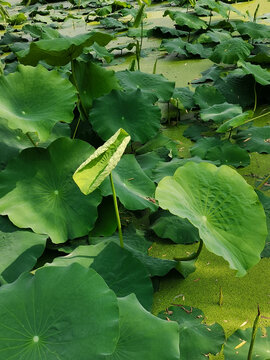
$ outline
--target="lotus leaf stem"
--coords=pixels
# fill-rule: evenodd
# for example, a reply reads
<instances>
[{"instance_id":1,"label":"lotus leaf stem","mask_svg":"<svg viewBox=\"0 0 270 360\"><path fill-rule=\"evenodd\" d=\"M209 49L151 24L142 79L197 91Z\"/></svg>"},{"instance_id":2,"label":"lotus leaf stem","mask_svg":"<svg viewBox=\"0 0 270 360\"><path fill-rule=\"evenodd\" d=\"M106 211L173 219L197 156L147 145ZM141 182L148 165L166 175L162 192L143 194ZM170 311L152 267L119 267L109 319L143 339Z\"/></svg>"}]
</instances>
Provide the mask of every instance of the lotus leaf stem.
<instances>
[{"instance_id":1,"label":"lotus leaf stem","mask_svg":"<svg viewBox=\"0 0 270 360\"><path fill-rule=\"evenodd\" d=\"M203 247L203 241L200 239L199 247L198 247L197 251L193 253L186 257L180 258L176 258L175 256L174 260L179 261L189 261L195 259L197 259L201 252Z\"/></svg>"},{"instance_id":2,"label":"lotus leaf stem","mask_svg":"<svg viewBox=\"0 0 270 360\"><path fill-rule=\"evenodd\" d=\"M30 141L33 145L35 147L37 147L36 143L35 143L27 131L26 135Z\"/></svg>"},{"instance_id":3,"label":"lotus leaf stem","mask_svg":"<svg viewBox=\"0 0 270 360\"><path fill-rule=\"evenodd\" d=\"M117 219L118 231L120 243L120 245L123 249L124 248L123 237L121 225L120 214L119 216L119 211L118 207L116 194L113 179L112 174L111 172L109 176L110 178L111 187L113 195L113 199L115 211L116 219Z\"/></svg>"},{"instance_id":4,"label":"lotus leaf stem","mask_svg":"<svg viewBox=\"0 0 270 360\"><path fill-rule=\"evenodd\" d=\"M254 345L257 332L258 328L258 326L260 318L260 309L258 304L258 312L254 321L252 332L250 345L249 349L248 356L247 360L252 360L252 354Z\"/></svg>"},{"instance_id":5,"label":"lotus leaf stem","mask_svg":"<svg viewBox=\"0 0 270 360\"><path fill-rule=\"evenodd\" d=\"M260 190L264 185L265 184L267 183L270 178L270 175L269 175L255 188L258 190Z\"/></svg>"},{"instance_id":6,"label":"lotus leaf stem","mask_svg":"<svg viewBox=\"0 0 270 360\"><path fill-rule=\"evenodd\" d=\"M257 96L256 85L256 81L254 78L254 103L253 114L256 110L257 106Z\"/></svg>"}]
</instances>

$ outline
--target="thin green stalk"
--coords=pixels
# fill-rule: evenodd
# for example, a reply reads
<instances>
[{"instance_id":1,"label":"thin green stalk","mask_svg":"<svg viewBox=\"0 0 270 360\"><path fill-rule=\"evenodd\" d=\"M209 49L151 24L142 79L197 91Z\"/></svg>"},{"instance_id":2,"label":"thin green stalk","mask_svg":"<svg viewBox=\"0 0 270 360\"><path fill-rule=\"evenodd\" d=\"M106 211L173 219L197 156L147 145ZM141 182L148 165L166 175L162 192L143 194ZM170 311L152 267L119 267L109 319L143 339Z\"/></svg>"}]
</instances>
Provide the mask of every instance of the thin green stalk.
<instances>
[{"instance_id":1,"label":"thin green stalk","mask_svg":"<svg viewBox=\"0 0 270 360\"><path fill-rule=\"evenodd\" d=\"M203 241L200 239L199 247L198 247L197 251L193 253L186 257L178 258L175 257L174 260L179 261L191 261L189 260L197 259L201 252L203 247Z\"/></svg>"},{"instance_id":2,"label":"thin green stalk","mask_svg":"<svg viewBox=\"0 0 270 360\"><path fill-rule=\"evenodd\" d=\"M253 113L255 113L257 106L257 96L256 85L256 81L254 78L254 104Z\"/></svg>"},{"instance_id":3,"label":"thin green stalk","mask_svg":"<svg viewBox=\"0 0 270 360\"><path fill-rule=\"evenodd\" d=\"M144 30L143 25L143 19L141 22L141 32L140 36L141 34L140 39L140 57L141 55L143 41L143 28Z\"/></svg>"},{"instance_id":4,"label":"thin green stalk","mask_svg":"<svg viewBox=\"0 0 270 360\"><path fill-rule=\"evenodd\" d=\"M254 321L252 332L250 345L249 349L248 356L247 360L252 360L252 355L253 349L255 342L255 340L258 328L260 317L260 309L258 304L258 312Z\"/></svg>"},{"instance_id":5,"label":"thin green stalk","mask_svg":"<svg viewBox=\"0 0 270 360\"><path fill-rule=\"evenodd\" d=\"M270 114L270 110L269 112L267 112L263 114L252 118L245 122L245 124L251 121L256 120L260 118Z\"/></svg>"},{"instance_id":6,"label":"thin green stalk","mask_svg":"<svg viewBox=\"0 0 270 360\"><path fill-rule=\"evenodd\" d=\"M27 131L26 135L30 141L33 145L35 147L37 147L36 143L35 143Z\"/></svg>"},{"instance_id":7,"label":"thin green stalk","mask_svg":"<svg viewBox=\"0 0 270 360\"><path fill-rule=\"evenodd\" d=\"M137 65L139 72L140 70L140 45L138 40L136 40L136 53Z\"/></svg>"},{"instance_id":8,"label":"thin green stalk","mask_svg":"<svg viewBox=\"0 0 270 360\"><path fill-rule=\"evenodd\" d=\"M113 195L113 199L115 211L116 219L117 219L118 231L120 243L120 245L123 249L124 248L123 237L122 233L121 222L120 218L119 211L118 207L116 194L113 179L112 174L111 172L109 176L110 178L111 187Z\"/></svg>"},{"instance_id":9,"label":"thin green stalk","mask_svg":"<svg viewBox=\"0 0 270 360\"><path fill-rule=\"evenodd\" d=\"M259 190L267 183L270 178L270 175L269 175L255 188L258 190Z\"/></svg>"}]
</instances>

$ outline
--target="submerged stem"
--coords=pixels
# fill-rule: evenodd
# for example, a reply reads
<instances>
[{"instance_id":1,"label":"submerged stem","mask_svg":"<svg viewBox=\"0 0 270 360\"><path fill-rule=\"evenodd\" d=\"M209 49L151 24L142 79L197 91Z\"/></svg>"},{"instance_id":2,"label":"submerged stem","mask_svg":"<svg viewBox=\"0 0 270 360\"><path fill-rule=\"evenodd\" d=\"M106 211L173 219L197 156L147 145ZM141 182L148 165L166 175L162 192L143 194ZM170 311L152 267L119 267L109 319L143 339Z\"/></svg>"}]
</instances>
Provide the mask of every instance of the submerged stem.
<instances>
[{"instance_id":1,"label":"submerged stem","mask_svg":"<svg viewBox=\"0 0 270 360\"><path fill-rule=\"evenodd\" d=\"M257 332L258 328L258 326L260 318L260 309L258 304L258 312L254 321L252 332L250 345L249 349L248 356L247 360L252 360L252 354L254 345Z\"/></svg>"},{"instance_id":2,"label":"submerged stem","mask_svg":"<svg viewBox=\"0 0 270 360\"><path fill-rule=\"evenodd\" d=\"M121 222L120 218L119 211L118 207L116 194L113 180L112 173L110 173L109 178L110 176L110 180L113 197L115 211L116 219L117 219L118 231L120 243L120 245L123 249L124 248L123 237L122 233Z\"/></svg>"},{"instance_id":3,"label":"submerged stem","mask_svg":"<svg viewBox=\"0 0 270 360\"><path fill-rule=\"evenodd\" d=\"M186 257L180 258L174 258L174 260L179 261L188 261L198 258L198 257L200 254L202 250L203 246L203 241L200 239L199 247L198 247L197 251L193 253Z\"/></svg>"}]
</instances>

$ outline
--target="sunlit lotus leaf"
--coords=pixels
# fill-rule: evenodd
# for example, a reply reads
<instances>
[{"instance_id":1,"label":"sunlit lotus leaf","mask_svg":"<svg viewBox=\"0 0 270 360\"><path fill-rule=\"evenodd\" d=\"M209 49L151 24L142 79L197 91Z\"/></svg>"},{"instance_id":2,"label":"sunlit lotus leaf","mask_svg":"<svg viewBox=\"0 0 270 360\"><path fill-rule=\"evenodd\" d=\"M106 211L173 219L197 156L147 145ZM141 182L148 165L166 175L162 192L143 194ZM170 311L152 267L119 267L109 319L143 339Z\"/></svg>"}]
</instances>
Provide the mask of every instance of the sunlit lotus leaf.
<instances>
[{"instance_id":1,"label":"sunlit lotus leaf","mask_svg":"<svg viewBox=\"0 0 270 360\"><path fill-rule=\"evenodd\" d=\"M270 73L267 69L263 69L260 65L254 65L248 62L240 61L238 61L237 64L240 68L241 67L244 72L244 73L253 75L256 81L262 85L270 85Z\"/></svg>"},{"instance_id":2,"label":"sunlit lotus leaf","mask_svg":"<svg viewBox=\"0 0 270 360\"><path fill-rule=\"evenodd\" d=\"M203 109L200 113L200 116L203 121L207 121L211 120L215 122L216 123L220 123L229 119L233 118L238 115L242 114L242 109L240 106L232 104L225 102L226 103L212 105L211 107Z\"/></svg>"},{"instance_id":3,"label":"sunlit lotus leaf","mask_svg":"<svg viewBox=\"0 0 270 360\"><path fill-rule=\"evenodd\" d=\"M105 33L94 31L84 34L80 34L74 37L62 37L50 39L43 39L35 42L31 42L28 48L25 50L18 51L16 54L19 60L22 64L36 66L40 60L44 60L50 65L57 66L61 66L65 65L77 57L82 53L84 48L91 46L95 42L100 45L104 46L114 38L110 35Z\"/></svg>"},{"instance_id":4,"label":"sunlit lotus leaf","mask_svg":"<svg viewBox=\"0 0 270 360\"><path fill-rule=\"evenodd\" d=\"M245 60L249 56L251 51L254 47L252 45L239 38L234 38L227 40L216 46L212 54L209 59L216 63L235 64L239 59Z\"/></svg>"},{"instance_id":5,"label":"sunlit lotus leaf","mask_svg":"<svg viewBox=\"0 0 270 360\"><path fill-rule=\"evenodd\" d=\"M207 109L211 106L224 103L225 99L223 95L213 86L206 85L203 85L196 87L194 95L194 102L202 109Z\"/></svg>"},{"instance_id":6,"label":"sunlit lotus leaf","mask_svg":"<svg viewBox=\"0 0 270 360\"><path fill-rule=\"evenodd\" d=\"M252 328L247 328L249 329L241 330L239 329L230 336L227 341L224 347L224 352L225 360L245 360L248 358L248 354L250 345L250 341L252 336ZM268 327L263 330L259 328L256 336L252 354L252 358L256 359L269 360L270 348L270 328Z\"/></svg>"},{"instance_id":7,"label":"sunlit lotus leaf","mask_svg":"<svg viewBox=\"0 0 270 360\"><path fill-rule=\"evenodd\" d=\"M144 73L140 71L130 71L126 70L122 71L116 73L116 76L119 80L120 84L124 90L135 90L139 88L144 92L156 95L159 100L165 101L169 100L173 92L175 86L174 82L169 81L161 75L157 74L150 74Z\"/></svg>"},{"instance_id":8,"label":"sunlit lotus leaf","mask_svg":"<svg viewBox=\"0 0 270 360\"><path fill-rule=\"evenodd\" d=\"M93 228L97 215L97 207L101 200L100 192L98 191L88 196L83 195L72 179L72 175L82 160L88 157L95 150L90 145L80 140L73 140L66 138L60 138L52 143L47 149L39 148L30 148L22 151L18 157L9 162L5 170L0 173L0 212L4 215L8 215L10 219L16 226L25 228L30 227L37 233L46 234L50 236L53 242L58 243L64 242L67 240L86 235Z\"/></svg>"},{"instance_id":9,"label":"sunlit lotus leaf","mask_svg":"<svg viewBox=\"0 0 270 360\"><path fill-rule=\"evenodd\" d=\"M161 207L168 210L173 214L189 220L199 231L200 236L208 250L222 257L229 262L231 268L237 270L237 275L242 276L246 274L247 270L253 266L259 261L261 252L264 246L267 233L265 213L256 193L236 171L227 166L217 167L211 164L203 163L198 164L190 162L177 169L173 177L165 177L158 185L156 192L156 197Z\"/></svg>"},{"instance_id":10,"label":"sunlit lotus leaf","mask_svg":"<svg viewBox=\"0 0 270 360\"><path fill-rule=\"evenodd\" d=\"M83 266L93 268L105 280L107 284L115 293L119 297L127 296L132 293L135 293L138 299L146 309L151 310L153 298L153 290L152 283L150 279L150 275L148 271L139 260L135 258L133 254L127 249L122 249L120 246L113 242L102 242L96 245L79 246L72 252L66 256L55 258L52 264L54 266L67 266L73 263L78 263Z\"/></svg>"},{"instance_id":11,"label":"sunlit lotus leaf","mask_svg":"<svg viewBox=\"0 0 270 360\"><path fill-rule=\"evenodd\" d=\"M177 25L181 26L182 27L187 27L194 30L205 29L207 28L207 23L196 16L191 14L178 11L165 10L163 17L169 15L171 19L175 21Z\"/></svg>"},{"instance_id":12,"label":"sunlit lotus leaf","mask_svg":"<svg viewBox=\"0 0 270 360\"><path fill-rule=\"evenodd\" d=\"M176 323L162 320L148 312L143 308L136 298L135 294L132 294L124 298L119 298L118 300L120 315L120 337L116 346L115 352L111 355L106 357L107 360L140 360L144 359L151 360L179 360L180 356L179 349L179 330Z\"/></svg>"},{"instance_id":13,"label":"sunlit lotus leaf","mask_svg":"<svg viewBox=\"0 0 270 360\"><path fill-rule=\"evenodd\" d=\"M0 101L1 105L0 112L0 123L2 118L7 121L10 128L15 129L21 129L24 133L31 132L37 132L41 141L45 141L48 138L53 127L57 122L61 121L69 123L73 120L73 110L76 100L76 94L75 89L69 81L63 78L55 71L49 71L40 65L36 67L26 66L20 65L15 73L0 77Z\"/></svg>"},{"instance_id":14,"label":"sunlit lotus leaf","mask_svg":"<svg viewBox=\"0 0 270 360\"><path fill-rule=\"evenodd\" d=\"M223 133L227 131L237 127L247 122L252 117L253 113L253 111L251 110L249 110L232 118L221 125L217 130L218 133Z\"/></svg>"},{"instance_id":15,"label":"sunlit lotus leaf","mask_svg":"<svg viewBox=\"0 0 270 360\"><path fill-rule=\"evenodd\" d=\"M87 195L94 191L103 181L111 172L116 166L124 152L126 147L130 140L130 137L125 130L119 129L116 133L93 153L86 161L82 163L74 173L73 178L76 183L84 194Z\"/></svg>"},{"instance_id":16,"label":"sunlit lotus leaf","mask_svg":"<svg viewBox=\"0 0 270 360\"><path fill-rule=\"evenodd\" d=\"M270 153L270 126L266 126L264 127L250 127L249 129L245 130L239 131L234 137L239 145L251 152L266 153Z\"/></svg>"},{"instance_id":17,"label":"sunlit lotus leaf","mask_svg":"<svg viewBox=\"0 0 270 360\"><path fill-rule=\"evenodd\" d=\"M19 275L25 271L30 271L36 263L37 258L41 256L45 248L47 236L45 235L41 235L28 231L24 231L16 227L9 221L7 217L0 216L0 246L1 250L0 257L0 272L1 276L5 281L10 282L15 281L19 276Z\"/></svg>"},{"instance_id":18,"label":"sunlit lotus leaf","mask_svg":"<svg viewBox=\"0 0 270 360\"><path fill-rule=\"evenodd\" d=\"M188 54L186 50L185 49L185 42L179 37L180 38L172 39L168 39L170 40L164 39L161 44L161 49L163 49L163 48L169 53L176 53L177 55L181 55L188 56Z\"/></svg>"},{"instance_id":19,"label":"sunlit lotus leaf","mask_svg":"<svg viewBox=\"0 0 270 360\"><path fill-rule=\"evenodd\" d=\"M194 93L187 87L183 88L182 88L178 87L180 88L175 88L173 94L172 93L171 103L176 107L180 109L185 110L185 109L190 110L195 104L193 98Z\"/></svg>"},{"instance_id":20,"label":"sunlit lotus leaf","mask_svg":"<svg viewBox=\"0 0 270 360\"><path fill-rule=\"evenodd\" d=\"M120 128L123 128L130 135L132 140L144 143L156 135L160 127L161 113L159 107L152 104L158 99L155 96L143 93L139 88L138 90L124 92L122 91L114 90L109 94L99 98L93 102L93 106L91 110L89 119L94 129L102 139L106 141L110 137ZM105 103L107 107L103 107Z\"/></svg>"},{"instance_id":21,"label":"sunlit lotus leaf","mask_svg":"<svg viewBox=\"0 0 270 360\"><path fill-rule=\"evenodd\" d=\"M242 35L247 35L252 39L269 39L270 35L270 29L268 25L264 24L260 24L255 22L247 21L239 22L241 21L236 21L235 24L238 32Z\"/></svg>"},{"instance_id":22,"label":"sunlit lotus leaf","mask_svg":"<svg viewBox=\"0 0 270 360\"><path fill-rule=\"evenodd\" d=\"M99 359L104 359L104 355L109 355L114 351L119 335L119 314L116 296L108 287L103 279L92 269L87 269L78 264L73 264L67 267L46 267L39 270L33 275L25 273L14 283L2 286L0 290L0 313L1 317L0 332L0 345L1 357L5 359L9 358L34 360L41 358L49 360L62 359L73 360L79 356L80 360Z\"/></svg>"},{"instance_id":23,"label":"sunlit lotus leaf","mask_svg":"<svg viewBox=\"0 0 270 360\"><path fill-rule=\"evenodd\" d=\"M112 173L114 183L117 196L122 204L129 210L136 210L148 208L154 211L158 209L154 199L155 185L153 181L145 174L136 160L135 156L131 154L123 156ZM100 188L103 196L106 196L112 194L111 187L108 178L102 183Z\"/></svg>"},{"instance_id":24,"label":"sunlit lotus leaf","mask_svg":"<svg viewBox=\"0 0 270 360\"><path fill-rule=\"evenodd\" d=\"M204 318L204 314L201 310L192 307L184 306L180 307L172 306L165 311L158 314L159 317L165 320L176 321L180 327L179 339L181 359L186 360L204 360L208 354L212 354L216 355L220 351L225 340L225 335L222 326L216 323L209 325L203 323Z\"/></svg>"}]
</instances>

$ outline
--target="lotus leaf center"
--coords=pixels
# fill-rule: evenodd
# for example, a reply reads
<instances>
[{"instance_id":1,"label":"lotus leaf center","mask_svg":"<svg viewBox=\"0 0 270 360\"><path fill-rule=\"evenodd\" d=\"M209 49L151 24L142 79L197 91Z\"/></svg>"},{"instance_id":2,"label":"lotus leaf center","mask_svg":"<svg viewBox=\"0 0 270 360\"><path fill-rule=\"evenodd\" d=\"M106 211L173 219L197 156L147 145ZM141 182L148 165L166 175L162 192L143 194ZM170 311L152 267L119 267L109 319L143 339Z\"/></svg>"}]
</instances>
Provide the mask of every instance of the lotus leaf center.
<instances>
[{"instance_id":1,"label":"lotus leaf center","mask_svg":"<svg viewBox=\"0 0 270 360\"><path fill-rule=\"evenodd\" d=\"M27 113L24 111L22 111L22 114L25 115Z\"/></svg>"},{"instance_id":2,"label":"lotus leaf center","mask_svg":"<svg viewBox=\"0 0 270 360\"><path fill-rule=\"evenodd\" d=\"M54 193L55 195L59 195L59 191L57 190L55 190Z\"/></svg>"},{"instance_id":3,"label":"lotus leaf center","mask_svg":"<svg viewBox=\"0 0 270 360\"><path fill-rule=\"evenodd\" d=\"M202 216L202 220L205 224L207 220L207 217L206 216Z\"/></svg>"},{"instance_id":4,"label":"lotus leaf center","mask_svg":"<svg viewBox=\"0 0 270 360\"><path fill-rule=\"evenodd\" d=\"M39 342L39 336L34 336L33 339L34 344L35 343Z\"/></svg>"}]
</instances>

